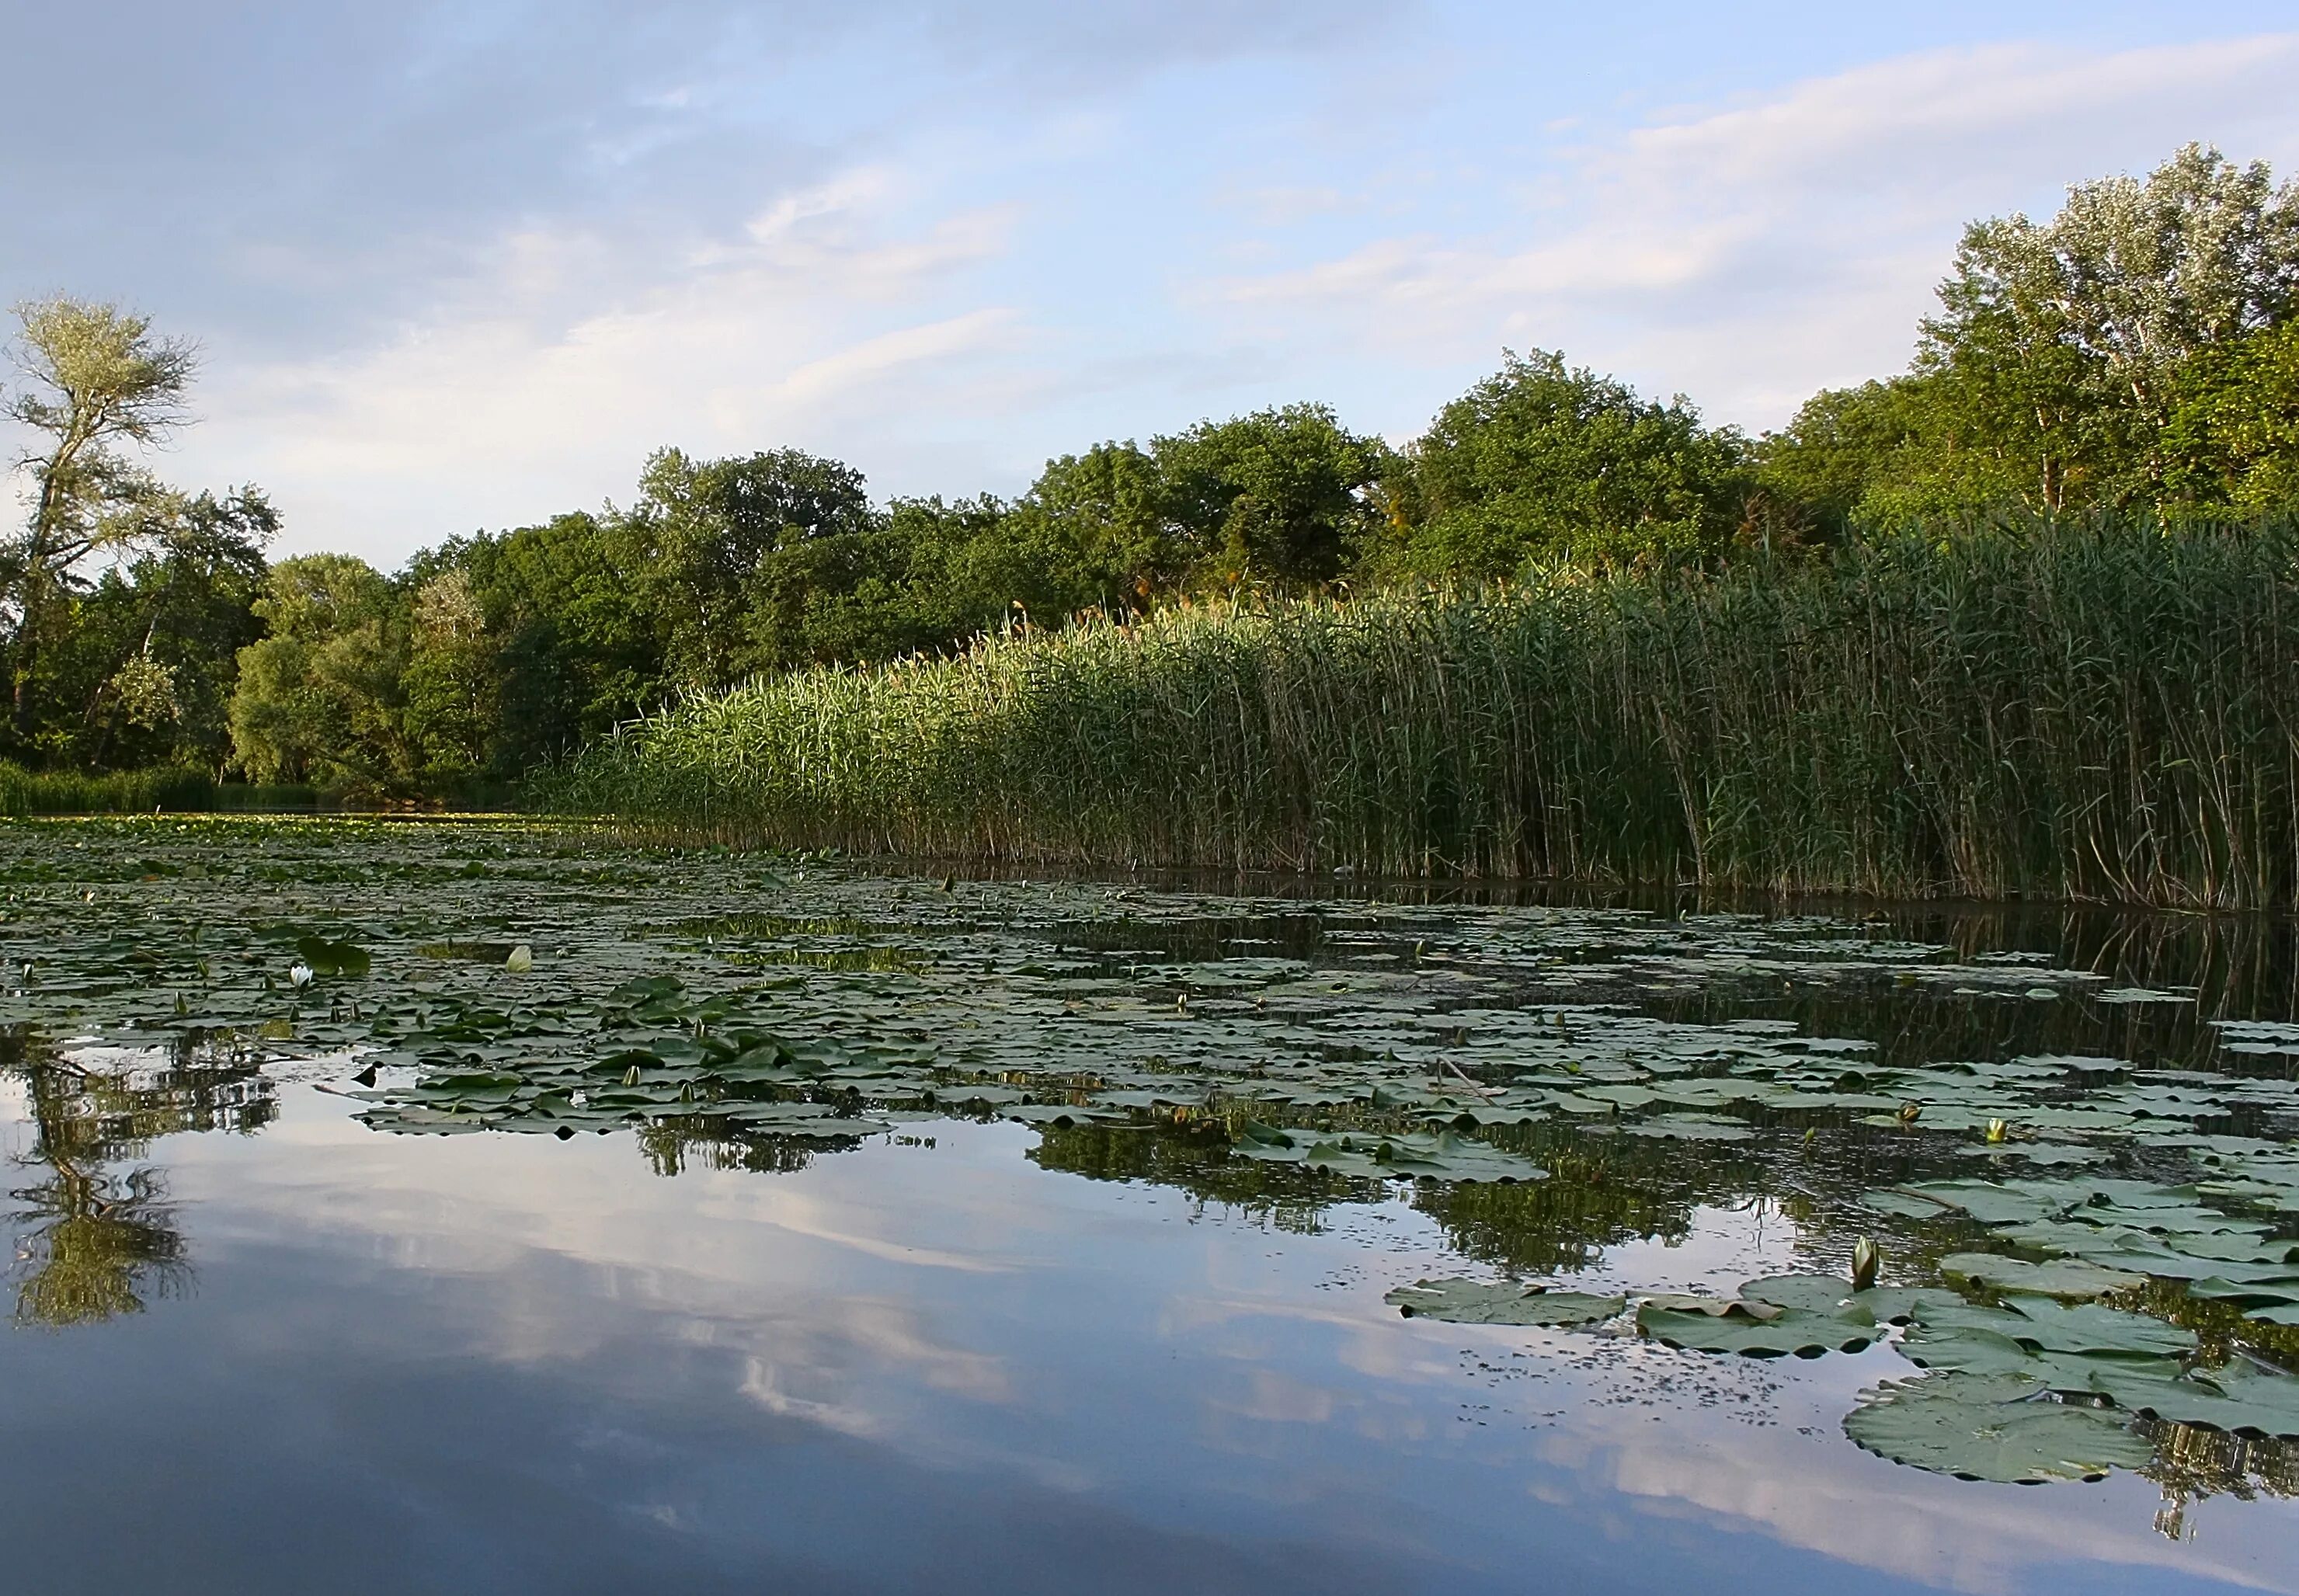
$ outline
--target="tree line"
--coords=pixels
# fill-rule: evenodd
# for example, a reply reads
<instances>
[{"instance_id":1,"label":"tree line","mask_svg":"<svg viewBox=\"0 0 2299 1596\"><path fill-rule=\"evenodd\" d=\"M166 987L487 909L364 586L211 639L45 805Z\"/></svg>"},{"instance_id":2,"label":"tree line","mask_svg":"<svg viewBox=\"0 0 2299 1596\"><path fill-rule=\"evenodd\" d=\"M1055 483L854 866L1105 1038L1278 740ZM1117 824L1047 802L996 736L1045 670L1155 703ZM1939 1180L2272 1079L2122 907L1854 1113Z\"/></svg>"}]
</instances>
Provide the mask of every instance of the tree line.
<instances>
[{"instance_id":1,"label":"tree line","mask_svg":"<svg viewBox=\"0 0 2299 1596\"><path fill-rule=\"evenodd\" d=\"M872 501L859 471L793 448L709 461L666 448L646 461L632 503L427 547L391 575L344 553L267 559L279 517L258 488L186 494L152 474L148 449L186 421L196 352L119 308L62 298L20 306L12 414L28 436L26 519L0 555L0 635L10 690L0 756L33 769L90 770L174 765L380 794L455 794L504 781L679 694L815 662L867 663L955 648L1000 626L1058 626L1083 612L1131 617L1194 598L1499 580L1556 561L1672 565L1809 554L1912 521L1947 529L1998 514L2247 518L2299 505L2299 186L2192 145L2148 175L2078 185L2055 217L1984 220L1967 229L1906 372L1813 397L1783 429L1754 437L1541 350L1510 355L1402 449L1350 428L1326 405L1301 403L1057 458L1019 497Z\"/></svg>"}]
</instances>

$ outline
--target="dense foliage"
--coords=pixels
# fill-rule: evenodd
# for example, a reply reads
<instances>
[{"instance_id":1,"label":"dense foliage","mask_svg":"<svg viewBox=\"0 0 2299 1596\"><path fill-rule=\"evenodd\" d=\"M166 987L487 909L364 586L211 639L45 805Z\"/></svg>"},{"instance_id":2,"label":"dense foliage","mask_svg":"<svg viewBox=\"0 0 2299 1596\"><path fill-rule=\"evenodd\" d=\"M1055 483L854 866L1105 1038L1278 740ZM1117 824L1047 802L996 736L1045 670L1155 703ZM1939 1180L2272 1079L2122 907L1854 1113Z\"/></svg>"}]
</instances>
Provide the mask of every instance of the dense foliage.
<instances>
[{"instance_id":1,"label":"dense foliage","mask_svg":"<svg viewBox=\"0 0 2299 1596\"><path fill-rule=\"evenodd\" d=\"M1511 355L1402 449L1351 430L1326 406L1296 403L1054 459L1020 497L872 501L859 471L793 448L704 461L666 448L646 461L631 503L445 541L388 576L346 554L265 560L278 519L257 489L188 495L157 482L134 453L182 421L194 353L114 308L62 300L20 307L19 390L9 408L35 444L18 461L33 489L21 531L0 550L0 649L11 690L0 758L51 773L163 767L380 794L486 795L645 712L776 672L957 653L976 638L1095 618L1125 623L1185 603L1340 595L1421 585L1546 580L1562 561L1589 570L1716 570L1752 557L1790 563L1921 524L1952 538L2001 517L2259 518L2299 502L2299 187L2191 146L2150 176L2079 185L2054 220L1994 219L1969 229L1906 374L1816 395L1781 432L1754 439L1542 350Z\"/></svg>"},{"instance_id":2,"label":"dense foliage","mask_svg":"<svg viewBox=\"0 0 2299 1596\"><path fill-rule=\"evenodd\" d=\"M1503 589L1206 607L987 641L959 658L764 677L718 696L695 696L594 744L542 784L557 803L745 840L1014 861L1540 876L1905 895L2039 896L2214 907L2299 907L2299 537L2289 524L2224 528L2038 521L1941 540L1886 533L1813 561L1754 555L1716 572L1607 573L1562 563Z\"/></svg>"}]
</instances>

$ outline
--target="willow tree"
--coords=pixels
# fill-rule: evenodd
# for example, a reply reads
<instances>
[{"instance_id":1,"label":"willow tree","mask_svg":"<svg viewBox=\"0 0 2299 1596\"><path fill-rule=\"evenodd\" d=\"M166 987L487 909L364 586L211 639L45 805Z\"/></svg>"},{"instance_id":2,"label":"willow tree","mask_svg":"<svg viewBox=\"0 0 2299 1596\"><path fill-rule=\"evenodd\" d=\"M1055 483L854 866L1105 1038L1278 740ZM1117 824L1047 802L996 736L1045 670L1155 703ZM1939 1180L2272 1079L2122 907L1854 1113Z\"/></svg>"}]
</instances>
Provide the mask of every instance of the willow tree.
<instances>
[{"instance_id":1,"label":"willow tree","mask_svg":"<svg viewBox=\"0 0 2299 1596\"><path fill-rule=\"evenodd\" d=\"M189 420L183 399L197 365L196 352L187 342L154 337L148 320L111 304L60 296L15 306L20 332L12 353L24 385L6 408L37 440L15 462L30 478L32 508L22 531L0 552L0 625L6 625L13 726L20 738L30 729L34 673L49 621L75 568L101 551L137 540L148 518L141 512L157 493L156 484L124 449L149 447Z\"/></svg>"}]
</instances>

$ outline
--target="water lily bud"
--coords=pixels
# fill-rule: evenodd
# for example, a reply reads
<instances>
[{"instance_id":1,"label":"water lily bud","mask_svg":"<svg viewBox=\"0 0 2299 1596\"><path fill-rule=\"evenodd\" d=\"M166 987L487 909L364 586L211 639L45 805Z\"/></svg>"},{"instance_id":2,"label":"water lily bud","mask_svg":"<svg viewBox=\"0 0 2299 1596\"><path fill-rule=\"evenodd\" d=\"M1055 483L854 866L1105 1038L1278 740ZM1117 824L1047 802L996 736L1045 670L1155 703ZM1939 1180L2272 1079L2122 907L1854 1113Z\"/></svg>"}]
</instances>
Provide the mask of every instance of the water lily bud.
<instances>
[{"instance_id":1,"label":"water lily bud","mask_svg":"<svg viewBox=\"0 0 2299 1596\"><path fill-rule=\"evenodd\" d=\"M505 960L504 968L511 974L523 974L531 971L534 966L534 958L530 945L523 943L514 947Z\"/></svg>"},{"instance_id":2,"label":"water lily bud","mask_svg":"<svg viewBox=\"0 0 2299 1596\"><path fill-rule=\"evenodd\" d=\"M292 985L299 989L308 985L313 978L314 971L309 964L300 961L290 967L289 977Z\"/></svg>"},{"instance_id":3,"label":"water lily bud","mask_svg":"<svg viewBox=\"0 0 2299 1596\"><path fill-rule=\"evenodd\" d=\"M1866 1291L1876 1284L1880 1266L1880 1251L1871 1238L1863 1236L1858 1240L1853 1251L1851 1277L1855 1291Z\"/></svg>"}]
</instances>

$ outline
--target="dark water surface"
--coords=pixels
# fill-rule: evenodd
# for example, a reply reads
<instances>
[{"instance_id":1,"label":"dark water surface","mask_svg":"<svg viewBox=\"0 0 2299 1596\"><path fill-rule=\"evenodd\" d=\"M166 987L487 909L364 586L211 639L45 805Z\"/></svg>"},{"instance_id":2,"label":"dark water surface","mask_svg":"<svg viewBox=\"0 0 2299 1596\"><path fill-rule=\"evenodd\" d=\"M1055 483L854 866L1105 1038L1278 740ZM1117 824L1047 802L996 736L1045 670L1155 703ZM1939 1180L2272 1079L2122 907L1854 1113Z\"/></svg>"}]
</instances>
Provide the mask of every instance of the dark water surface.
<instances>
[{"instance_id":1,"label":"dark water surface","mask_svg":"<svg viewBox=\"0 0 2299 1596\"><path fill-rule=\"evenodd\" d=\"M2299 1590L2299 1475L2288 1442L2102 1409L2137 1457L2098 1479L1992 1484L1888 1460L1846 1438L1864 1391L1919 1375L1884 1327L1863 1351L1768 1359L1675 1349L1637 1329L1638 1293L1731 1293L1764 1276L1843 1272L1858 1236L1882 1242L1885 1281L1934 1287L1957 1250L2043 1256L1978 1217L1898 1215L1874 1193L1963 1178L2108 1180L2126 1218L2160 1189L2263 1256L2299 1233L2274 1185L2299 1103L2287 934L2275 926L1981 914L1797 918L1014 883L906 882L786 861L644 852L542 829L155 822L0 827L7 1035L0 1106L12 1215L14 1327L0 1333L7 1589L210 1591L1648 1592ZM1624 1293L1631 1317L1564 1330L1403 1318L1385 1293L1445 1276ZM2195 1368L2290 1369L2299 1331L2154 1279L2098 1309L2195 1329ZM1926 1066L2039 1058L2091 1062L1947 1084ZM1764 1079L1768 1098L1691 1091L1737 1075ZM1913 1120L1863 1099L1921 1100Z\"/></svg>"}]
</instances>

